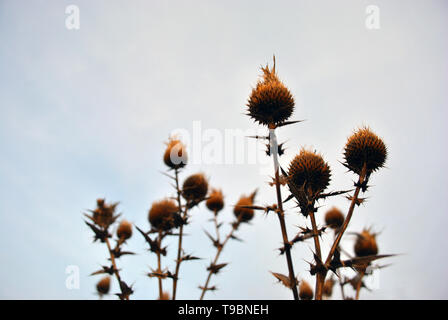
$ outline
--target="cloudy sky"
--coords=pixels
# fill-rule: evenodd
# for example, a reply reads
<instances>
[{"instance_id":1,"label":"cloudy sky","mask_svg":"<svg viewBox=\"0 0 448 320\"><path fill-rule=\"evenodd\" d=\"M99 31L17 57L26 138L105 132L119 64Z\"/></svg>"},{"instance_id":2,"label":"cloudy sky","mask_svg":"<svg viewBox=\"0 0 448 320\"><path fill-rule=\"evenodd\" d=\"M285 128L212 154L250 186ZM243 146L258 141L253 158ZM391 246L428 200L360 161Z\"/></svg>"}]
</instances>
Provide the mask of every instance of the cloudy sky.
<instances>
[{"instance_id":1,"label":"cloudy sky","mask_svg":"<svg viewBox=\"0 0 448 320\"><path fill-rule=\"evenodd\" d=\"M350 232L372 226L378 233L379 253L401 253L386 262L393 264L377 273L373 291L361 293L366 299L448 299L448 280L445 266L448 261L447 226L447 178L446 165L448 53L448 6L446 1L268 1L24 1L0 0L0 235L1 247L0 298L95 299L94 286L98 278L88 276L106 260L105 245L94 243L81 214L94 206L97 196L120 202L119 209L128 220L147 230L147 212L152 202L174 193L169 180L162 174L164 142L174 130L189 133L192 140L189 146L199 148L197 160L182 173L182 177L202 170L210 179L211 185L224 189L227 205L220 218L229 223L232 219L232 206L240 196L259 188L258 204L273 204L275 191L267 185L271 168L261 151L256 154L241 133L234 139L244 147L225 147L225 132L265 132L244 115L246 100L264 65L276 55L278 74L296 97L295 119L307 119L301 124L278 130L279 141L286 141L287 153L280 161L284 167L303 145L321 152L333 170L332 190L351 188L354 177L341 166L343 145L353 129L366 124L384 139L389 149L387 167L372 176L367 204L356 210ZM291 292L277 283L269 271L287 273L284 258L274 250L280 246L281 236L276 216L258 216L238 232L244 242L229 243L220 260L231 264L211 281L221 290L207 294L210 299L291 299ZM183 264L177 297L197 300L213 250L202 229L211 229L210 213L202 206L193 212L192 223L187 227L186 250L205 259ZM136 299L157 298L157 282L144 275L156 261L147 251L143 239L135 234L128 247L139 254L120 260L124 280L134 285ZM307 271L313 246L311 242L296 246L292 252L298 278L311 280ZM288 203L287 220L289 235L308 222ZM66 29L66 6L75 5L80 9L80 30ZM366 29L366 6L375 4L380 10L380 29ZM80 273L80 289L66 288L67 266L78 266ZM324 203L317 217L322 225L324 211L333 205L347 211L349 202L341 196ZM163 262L172 269L176 244L168 242L169 255ZM353 236L347 235L342 245L351 253L353 246ZM207 146L215 152L207 157Z\"/></svg>"}]
</instances>

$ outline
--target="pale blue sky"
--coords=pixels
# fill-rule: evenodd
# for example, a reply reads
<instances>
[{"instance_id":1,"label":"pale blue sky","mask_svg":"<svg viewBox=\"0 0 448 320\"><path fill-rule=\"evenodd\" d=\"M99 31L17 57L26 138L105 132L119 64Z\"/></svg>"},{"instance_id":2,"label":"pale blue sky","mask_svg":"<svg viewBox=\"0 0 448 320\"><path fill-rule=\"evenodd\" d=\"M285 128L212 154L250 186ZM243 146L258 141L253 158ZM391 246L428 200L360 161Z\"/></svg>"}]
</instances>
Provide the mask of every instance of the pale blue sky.
<instances>
[{"instance_id":1,"label":"pale blue sky","mask_svg":"<svg viewBox=\"0 0 448 320\"><path fill-rule=\"evenodd\" d=\"M97 196L121 202L120 209L128 220L147 229L146 213L152 202L172 193L169 182L160 172L165 169L161 160L165 140L173 129L192 129L193 121L201 120L202 129L239 129L258 128L243 113L246 100L259 74L259 66L268 63L275 52L279 75L295 95L297 104L294 119L308 119L304 123L279 131L279 140L287 140L287 154L282 161L285 166L303 144L321 152L332 167L333 179L332 189L350 188L354 176L347 174L340 163L345 140L355 127L366 124L383 137L390 150L387 168L374 175L368 202L356 211L351 230L356 231L371 225L382 234L378 238L381 253L404 253L399 257L388 260L394 265L381 271L379 290L362 294L364 298L397 299L448 298L448 280L444 267L448 261L447 227L447 172L442 169L446 165L448 52L448 6L446 1L244 1L22 1L0 0L0 184L1 298L29 298L92 299L97 278L87 276L105 261L105 247L100 244L91 244L91 233L83 223L81 212L94 206ZM245 243L230 243L221 260L231 264L213 282L221 289L208 298L290 299L291 293L273 280L268 271L286 272L285 260L275 252L281 240L276 217L259 217L239 232ZM184 175L202 170L210 177L212 186L222 187L229 205L222 217L230 222L231 206L241 194L260 188L259 198L262 204L272 203L275 198L258 166L249 164L203 165L190 165ZM197 299L200 293L197 286L203 283L212 250L203 232L210 214L203 207L197 209L187 230L186 249L206 260L183 264L178 298ZM136 234L128 245L140 255L120 260L125 281L135 284L135 299L156 298L156 281L143 276L149 265L155 265L154 257L148 255L142 238ZM306 272L312 243L294 248L295 267L300 277L310 279ZM65 7L71 3L80 7L81 30L71 32L65 28ZM364 25L366 6L371 4L380 7L381 30L367 30ZM80 290L66 290L65 267L76 264L81 270ZM288 210L289 234L305 221L293 210ZM348 202L343 197L327 202L322 210L335 204L346 210ZM349 251L353 245L349 236L344 243ZM168 247L174 252L174 242Z\"/></svg>"}]
</instances>

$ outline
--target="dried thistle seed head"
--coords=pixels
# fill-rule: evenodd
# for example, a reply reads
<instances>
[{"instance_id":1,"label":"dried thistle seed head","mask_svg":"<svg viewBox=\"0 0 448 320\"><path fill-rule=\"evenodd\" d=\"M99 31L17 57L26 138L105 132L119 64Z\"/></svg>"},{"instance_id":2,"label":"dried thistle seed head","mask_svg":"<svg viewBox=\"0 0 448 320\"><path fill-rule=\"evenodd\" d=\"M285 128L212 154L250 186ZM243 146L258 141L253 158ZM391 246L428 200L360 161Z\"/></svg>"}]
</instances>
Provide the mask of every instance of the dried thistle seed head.
<instances>
[{"instance_id":1,"label":"dried thistle seed head","mask_svg":"<svg viewBox=\"0 0 448 320\"><path fill-rule=\"evenodd\" d=\"M322 294L327 297L331 297L332 295L333 289L333 285L334 287L335 282L333 278L329 278L331 279L327 279L324 284Z\"/></svg>"},{"instance_id":2,"label":"dried thistle seed head","mask_svg":"<svg viewBox=\"0 0 448 320\"><path fill-rule=\"evenodd\" d=\"M363 230L361 234L359 234L355 243L354 250L357 257L362 257L366 256L375 255L378 253L378 249L376 239L376 234L372 233L368 230Z\"/></svg>"},{"instance_id":3,"label":"dried thistle seed head","mask_svg":"<svg viewBox=\"0 0 448 320\"><path fill-rule=\"evenodd\" d=\"M178 220L179 216L178 214L179 208L173 200L168 199L164 199L153 203L148 216L149 221L153 228L160 230L164 230L166 231L171 229L180 225Z\"/></svg>"},{"instance_id":4,"label":"dried thistle seed head","mask_svg":"<svg viewBox=\"0 0 448 320\"><path fill-rule=\"evenodd\" d=\"M171 169L179 169L183 167L187 164L188 158L186 147L178 138L171 137L167 143L167 146L163 158L164 163Z\"/></svg>"},{"instance_id":5,"label":"dried thistle seed head","mask_svg":"<svg viewBox=\"0 0 448 320\"><path fill-rule=\"evenodd\" d=\"M312 300L313 298L313 290L306 280L302 280L299 287L299 295L300 299L305 300Z\"/></svg>"},{"instance_id":6,"label":"dried thistle seed head","mask_svg":"<svg viewBox=\"0 0 448 320\"><path fill-rule=\"evenodd\" d=\"M242 207L245 206L253 206L254 204L255 197L256 193L256 191L251 194L252 195L246 196L242 195L236 204L234 210L234 214L238 220L239 219L242 222L247 222L251 220L253 218L254 214L254 209Z\"/></svg>"},{"instance_id":7,"label":"dried thistle seed head","mask_svg":"<svg viewBox=\"0 0 448 320\"><path fill-rule=\"evenodd\" d=\"M109 293L110 287L110 277L108 276L106 276L99 281L96 286L97 291L100 296L104 295Z\"/></svg>"},{"instance_id":8,"label":"dried thistle seed head","mask_svg":"<svg viewBox=\"0 0 448 320\"><path fill-rule=\"evenodd\" d=\"M97 207L96 209L92 211L92 217L90 217L94 222L97 225L104 228L108 228L111 224L115 222L116 218L118 217L115 213L116 208L118 204L119 203L114 203L108 204L104 201L106 200L101 198L97 200Z\"/></svg>"},{"instance_id":9,"label":"dried thistle seed head","mask_svg":"<svg viewBox=\"0 0 448 320\"><path fill-rule=\"evenodd\" d=\"M162 295L157 299L160 300L170 300L170 296L168 292L164 291L163 293L162 291Z\"/></svg>"},{"instance_id":10,"label":"dried thistle seed head","mask_svg":"<svg viewBox=\"0 0 448 320\"><path fill-rule=\"evenodd\" d=\"M298 155L291 161L288 173L288 183L293 184L295 188L299 189L303 186L306 191L310 190L314 194L321 192L326 189L329 184L331 173L330 168L327 163L323 160L322 156L314 152L302 149Z\"/></svg>"},{"instance_id":11,"label":"dried thistle seed head","mask_svg":"<svg viewBox=\"0 0 448 320\"><path fill-rule=\"evenodd\" d=\"M325 223L331 228L336 230L342 227L343 224L345 219L344 215L338 208L334 207L333 207L325 213Z\"/></svg>"},{"instance_id":12,"label":"dried thistle seed head","mask_svg":"<svg viewBox=\"0 0 448 320\"><path fill-rule=\"evenodd\" d=\"M182 192L183 197L188 201L201 201L207 195L208 189L208 182L203 173L199 173L190 176L185 180L183 185Z\"/></svg>"},{"instance_id":13,"label":"dried thistle seed head","mask_svg":"<svg viewBox=\"0 0 448 320\"><path fill-rule=\"evenodd\" d=\"M119 239L126 240L132 237L132 224L129 222L125 220L123 220L119 225L117 231L117 236Z\"/></svg>"},{"instance_id":14,"label":"dried thistle seed head","mask_svg":"<svg viewBox=\"0 0 448 320\"><path fill-rule=\"evenodd\" d=\"M348 139L344 151L345 164L349 169L357 174L361 174L362 169L365 163L367 170L367 174L369 174L384 166L387 155L387 147L381 138L380 138L368 128L365 127L358 130L351 136Z\"/></svg>"},{"instance_id":15,"label":"dried thistle seed head","mask_svg":"<svg viewBox=\"0 0 448 320\"><path fill-rule=\"evenodd\" d=\"M279 80L275 70L275 56L274 59L274 65L272 69L267 66L261 68L263 73L263 78L257 82L256 88L253 88L247 104L248 110L248 115L260 124L268 126L276 125L285 121L292 115L295 103L292 95L288 88Z\"/></svg>"},{"instance_id":16,"label":"dried thistle seed head","mask_svg":"<svg viewBox=\"0 0 448 320\"><path fill-rule=\"evenodd\" d=\"M223 209L224 205L224 198L221 190L216 189L212 189L206 202L206 205L208 209L212 211L217 213Z\"/></svg>"}]
</instances>

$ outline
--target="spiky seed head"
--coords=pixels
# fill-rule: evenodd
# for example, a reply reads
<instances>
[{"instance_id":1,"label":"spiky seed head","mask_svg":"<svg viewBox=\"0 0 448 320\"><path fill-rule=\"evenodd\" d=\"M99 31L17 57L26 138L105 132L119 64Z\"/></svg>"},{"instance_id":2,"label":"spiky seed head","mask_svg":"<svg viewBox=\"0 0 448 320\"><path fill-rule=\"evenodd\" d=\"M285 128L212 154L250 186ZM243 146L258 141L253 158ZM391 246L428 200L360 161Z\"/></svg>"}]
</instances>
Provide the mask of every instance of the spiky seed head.
<instances>
[{"instance_id":1,"label":"spiky seed head","mask_svg":"<svg viewBox=\"0 0 448 320\"><path fill-rule=\"evenodd\" d=\"M106 276L99 281L96 286L97 291L100 296L108 294L110 289L110 277L108 276Z\"/></svg>"},{"instance_id":2,"label":"spiky seed head","mask_svg":"<svg viewBox=\"0 0 448 320\"><path fill-rule=\"evenodd\" d=\"M329 297L333 296L332 295L333 289L333 285L334 287L335 282L333 278L330 278L325 281L322 292L324 296Z\"/></svg>"},{"instance_id":3,"label":"spiky seed head","mask_svg":"<svg viewBox=\"0 0 448 320\"><path fill-rule=\"evenodd\" d=\"M378 248L376 240L376 234L372 233L368 230L363 230L361 234L359 234L355 243L354 250L357 257L362 257L366 256L375 255L378 253Z\"/></svg>"},{"instance_id":4,"label":"spiky seed head","mask_svg":"<svg viewBox=\"0 0 448 320\"><path fill-rule=\"evenodd\" d=\"M162 295L157 299L160 300L170 300L170 296L168 292L164 291L163 293L162 291Z\"/></svg>"},{"instance_id":5,"label":"spiky seed head","mask_svg":"<svg viewBox=\"0 0 448 320\"><path fill-rule=\"evenodd\" d=\"M208 182L206 178L203 173L199 173L190 176L184 181L182 190L182 194L184 198L188 201L201 201L207 195L208 189Z\"/></svg>"},{"instance_id":6,"label":"spiky seed head","mask_svg":"<svg viewBox=\"0 0 448 320\"><path fill-rule=\"evenodd\" d=\"M118 227L117 232L117 236L119 239L126 240L132 237L132 224L126 220L122 220Z\"/></svg>"},{"instance_id":7,"label":"spiky seed head","mask_svg":"<svg viewBox=\"0 0 448 320\"><path fill-rule=\"evenodd\" d=\"M331 171L329 165L323 160L322 156L314 152L302 149L298 155L291 161L288 172L288 183L292 183L295 187L299 189L304 186L306 190L310 190L313 194L321 192L326 189L330 181Z\"/></svg>"},{"instance_id":8,"label":"spiky seed head","mask_svg":"<svg viewBox=\"0 0 448 320\"><path fill-rule=\"evenodd\" d=\"M325 223L331 228L336 230L342 227L343 224L345 219L344 215L338 208L334 207L333 207L327 211L325 215Z\"/></svg>"},{"instance_id":9,"label":"spiky seed head","mask_svg":"<svg viewBox=\"0 0 448 320\"><path fill-rule=\"evenodd\" d=\"M257 82L255 88L253 88L247 104L248 110L248 115L260 124L268 126L275 125L286 121L293 113L295 103L292 95L288 88L279 80L275 70L275 56L274 59L274 65L271 70L268 65L261 68L263 75L262 79Z\"/></svg>"},{"instance_id":10,"label":"spiky seed head","mask_svg":"<svg viewBox=\"0 0 448 320\"><path fill-rule=\"evenodd\" d=\"M240 198L236 204L234 210L234 214L238 220L239 219L242 222L247 222L251 220L254 216L254 209L241 207L244 206L253 206L255 198L256 192L253 192L251 195L247 196L244 195L240 197Z\"/></svg>"},{"instance_id":11,"label":"spiky seed head","mask_svg":"<svg viewBox=\"0 0 448 320\"><path fill-rule=\"evenodd\" d=\"M187 164L188 158L186 147L178 138L171 137L167 143L167 146L163 158L164 163L171 169L179 169L183 167Z\"/></svg>"},{"instance_id":12,"label":"spiky seed head","mask_svg":"<svg viewBox=\"0 0 448 320\"><path fill-rule=\"evenodd\" d=\"M305 300L312 300L314 295L313 292L313 290L307 281L303 280L302 280L299 287L299 295L300 299Z\"/></svg>"},{"instance_id":13,"label":"spiky seed head","mask_svg":"<svg viewBox=\"0 0 448 320\"><path fill-rule=\"evenodd\" d=\"M170 199L162 199L164 200L154 202L151 207L149 211L148 219L153 228L160 230L164 230L166 231L179 226L177 220L178 213L179 209L175 202Z\"/></svg>"},{"instance_id":14,"label":"spiky seed head","mask_svg":"<svg viewBox=\"0 0 448 320\"><path fill-rule=\"evenodd\" d=\"M221 190L216 189L212 189L206 202L206 205L208 209L212 211L217 213L223 209L224 205L224 198Z\"/></svg>"},{"instance_id":15,"label":"spiky seed head","mask_svg":"<svg viewBox=\"0 0 448 320\"><path fill-rule=\"evenodd\" d=\"M119 203L115 203L107 204L103 198L99 198L101 199L97 199L97 207L92 213L92 217L91 217L95 224L99 226L104 228L108 228L115 220L116 218L115 214L115 210L118 204Z\"/></svg>"},{"instance_id":16,"label":"spiky seed head","mask_svg":"<svg viewBox=\"0 0 448 320\"><path fill-rule=\"evenodd\" d=\"M381 138L380 138L368 128L366 127L357 130L353 135L348 138L344 151L344 156L346 165L349 169L357 174L361 174L362 169L365 163L366 164L367 174L369 174L384 166L387 155L387 147Z\"/></svg>"}]
</instances>

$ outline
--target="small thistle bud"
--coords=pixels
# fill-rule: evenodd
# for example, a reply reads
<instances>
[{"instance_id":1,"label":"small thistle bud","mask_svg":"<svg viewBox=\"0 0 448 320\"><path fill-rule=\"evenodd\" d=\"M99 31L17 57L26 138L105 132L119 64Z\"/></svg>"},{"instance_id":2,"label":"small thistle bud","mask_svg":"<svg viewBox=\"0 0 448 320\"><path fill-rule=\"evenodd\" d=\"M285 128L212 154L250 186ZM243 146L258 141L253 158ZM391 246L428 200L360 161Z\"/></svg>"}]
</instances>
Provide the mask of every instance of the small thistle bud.
<instances>
[{"instance_id":1,"label":"small thistle bud","mask_svg":"<svg viewBox=\"0 0 448 320\"><path fill-rule=\"evenodd\" d=\"M247 222L251 220L253 218L254 214L254 209L241 207L244 206L253 206L254 204L255 197L256 193L256 191L249 196L245 196L243 195L236 204L234 210L234 215L242 222Z\"/></svg>"},{"instance_id":2,"label":"small thistle bud","mask_svg":"<svg viewBox=\"0 0 448 320\"><path fill-rule=\"evenodd\" d=\"M299 295L300 299L305 300L312 300L314 295L311 287L305 280L301 281L299 288Z\"/></svg>"},{"instance_id":3,"label":"small thistle bud","mask_svg":"<svg viewBox=\"0 0 448 320\"><path fill-rule=\"evenodd\" d=\"M223 209L224 205L224 198L222 193L221 190L213 189L212 189L206 202L206 205L209 210L217 213Z\"/></svg>"},{"instance_id":4,"label":"small thistle bud","mask_svg":"<svg viewBox=\"0 0 448 320\"><path fill-rule=\"evenodd\" d=\"M316 153L302 149L298 155L297 154L290 164L288 175L288 183L292 183L298 190L303 186L306 191L310 190L313 194L321 192L326 189L329 184L331 173L330 168L327 163L323 160L322 156Z\"/></svg>"},{"instance_id":5,"label":"small thistle bud","mask_svg":"<svg viewBox=\"0 0 448 320\"><path fill-rule=\"evenodd\" d=\"M333 229L337 230L337 229L341 228L344 222L345 218L343 214L338 208L334 207L332 208L326 212L325 217L325 223L330 227Z\"/></svg>"},{"instance_id":6,"label":"small thistle bud","mask_svg":"<svg viewBox=\"0 0 448 320\"><path fill-rule=\"evenodd\" d=\"M117 236L119 239L126 240L132 237L132 224L129 222L125 220L123 220L119 225L117 231Z\"/></svg>"},{"instance_id":7,"label":"small thistle bud","mask_svg":"<svg viewBox=\"0 0 448 320\"><path fill-rule=\"evenodd\" d=\"M118 203L106 204L105 199L97 199L97 207L96 209L92 211L92 216L90 217L94 222L97 225L104 228L108 228L115 220L119 216L115 215L115 210Z\"/></svg>"},{"instance_id":8,"label":"small thistle bud","mask_svg":"<svg viewBox=\"0 0 448 320\"><path fill-rule=\"evenodd\" d=\"M322 294L327 297L331 297L332 295L333 289L335 282L332 277L331 279L327 279L324 284Z\"/></svg>"},{"instance_id":9,"label":"small thistle bud","mask_svg":"<svg viewBox=\"0 0 448 320\"><path fill-rule=\"evenodd\" d=\"M170 296L169 293L164 291L163 293L162 291L162 295L157 299L160 300L170 300Z\"/></svg>"},{"instance_id":10,"label":"small thistle bud","mask_svg":"<svg viewBox=\"0 0 448 320\"><path fill-rule=\"evenodd\" d=\"M366 256L375 255L378 253L378 249L376 241L376 235L372 233L367 230L363 230L361 234L359 234L357 239L355 243L354 250L357 257L362 257Z\"/></svg>"},{"instance_id":11,"label":"small thistle bud","mask_svg":"<svg viewBox=\"0 0 448 320\"><path fill-rule=\"evenodd\" d=\"M108 276L106 276L99 281L96 286L97 291L100 296L108 294L110 289L110 277Z\"/></svg>"},{"instance_id":12,"label":"small thistle bud","mask_svg":"<svg viewBox=\"0 0 448 320\"><path fill-rule=\"evenodd\" d=\"M368 128L361 128L348 138L344 152L344 156L346 165L349 169L357 174L361 174L363 166L366 165L368 175L373 172L384 166L387 155L387 148L383 141L374 133Z\"/></svg>"},{"instance_id":13,"label":"small thistle bud","mask_svg":"<svg viewBox=\"0 0 448 320\"><path fill-rule=\"evenodd\" d=\"M171 169L179 169L185 166L187 162L188 158L186 150L186 146L179 140L175 138L170 138L167 144L163 159L164 163Z\"/></svg>"},{"instance_id":14,"label":"small thistle bud","mask_svg":"<svg viewBox=\"0 0 448 320\"><path fill-rule=\"evenodd\" d=\"M208 190L208 184L207 180L203 174L199 173L200 174L195 174L188 177L184 182L182 190L182 194L184 198L188 201L193 201L197 202L203 200L207 194Z\"/></svg>"},{"instance_id":15,"label":"small thistle bud","mask_svg":"<svg viewBox=\"0 0 448 320\"><path fill-rule=\"evenodd\" d=\"M148 219L153 228L160 230L164 230L166 231L171 229L180 225L179 218L180 218L178 214L179 208L173 200L166 199L153 203L151 208L149 211Z\"/></svg>"},{"instance_id":16,"label":"small thistle bud","mask_svg":"<svg viewBox=\"0 0 448 320\"><path fill-rule=\"evenodd\" d=\"M267 66L262 68L263 76L262 80L258 82L255 88L253 88L247 104L248 110L248 115L256 121L263 125L269 126L276 125L285 121L292 115L295 103L292 95L288 88L279 80L275 70L275 56L274 59L274 65L272 69Z\"/></svg>"}]
</instances>

